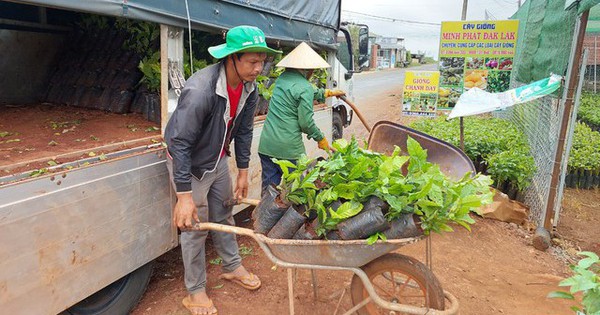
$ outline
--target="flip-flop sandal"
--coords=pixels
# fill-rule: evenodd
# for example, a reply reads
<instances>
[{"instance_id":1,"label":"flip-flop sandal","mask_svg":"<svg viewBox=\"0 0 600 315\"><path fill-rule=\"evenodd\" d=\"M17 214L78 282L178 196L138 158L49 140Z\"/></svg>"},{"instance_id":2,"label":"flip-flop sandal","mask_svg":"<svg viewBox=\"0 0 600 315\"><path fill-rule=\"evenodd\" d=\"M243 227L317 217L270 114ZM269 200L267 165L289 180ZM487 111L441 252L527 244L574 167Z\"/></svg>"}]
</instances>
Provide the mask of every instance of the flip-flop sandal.
<instances>
[{"instance_id":1,"label":"flip-flop sandal","mask_svg":"<svg viewBox=\"0 0 600 315\"><path fill-rule=\"evenodd\" d=\"M218 313L217 309L215 308L212 300L211 299L206 303L193 303L189 298L189 296L186 296L182 301L183 306L192 314L195 314L193 310L195 308L203 308L207 310L213 309L216 310L212 313L206 313L209 315L217 315Z\"/></svg>"},{"instance_id":2,"label":"flip-flop sandal","mask_svg":"<svg viewBox=\"0 0 600 315\"><path fill-rule=\"evenodd\" d=\"M223 274L218 277L221 279L223 279L231 281L237 284L246 289L251 290L256 290L260 288L261 286L261 282L259 278L255 275L253 273L249 273L249 275L238 277L231 274ZM255 281L256 280L259 282L253 285L252 285L247 282L251 282Z\"/></svg>"}]
</instances>

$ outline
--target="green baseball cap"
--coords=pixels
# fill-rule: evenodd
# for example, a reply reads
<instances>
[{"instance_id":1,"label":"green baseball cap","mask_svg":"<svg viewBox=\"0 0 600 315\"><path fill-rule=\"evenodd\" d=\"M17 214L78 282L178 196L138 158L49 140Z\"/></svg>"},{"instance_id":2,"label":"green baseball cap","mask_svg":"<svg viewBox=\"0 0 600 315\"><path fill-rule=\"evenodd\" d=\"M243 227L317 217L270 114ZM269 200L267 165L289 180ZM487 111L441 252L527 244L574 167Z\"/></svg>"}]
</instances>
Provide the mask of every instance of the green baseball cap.
<instances>
[{"instance_id":1,"label":"green baseball cap","mask_svg":"<svg viewBox=\"0 0 600 315\"><path fill-rule=\"evenodd\" d=\"M265 36L262 30L253 26L241 25L230 29L226 35L226 43L208 48L208 52L215 58L220 59L234 53L243 52L268 53L269 54L280 54L283 52L281 51L269 48L266 43Z\"/></svg>"}]
</instances>

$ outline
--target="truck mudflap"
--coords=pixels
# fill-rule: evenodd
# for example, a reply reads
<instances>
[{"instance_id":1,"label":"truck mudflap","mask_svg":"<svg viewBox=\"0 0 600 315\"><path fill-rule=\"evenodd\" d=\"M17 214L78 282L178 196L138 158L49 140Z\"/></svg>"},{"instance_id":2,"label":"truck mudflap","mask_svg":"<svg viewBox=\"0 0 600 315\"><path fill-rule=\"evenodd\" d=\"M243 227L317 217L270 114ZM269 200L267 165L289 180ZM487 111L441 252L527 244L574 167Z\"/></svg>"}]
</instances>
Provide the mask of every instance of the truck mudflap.
<instances>
[{"instance_id":1,"label":"truck mudflap","mask_svg":"<svg viewBox=\"0 0 600 315\"><path fill-rule=\"evenodd\" d=\"M0 186L0 240L3 245L0 249L0 307L5 314L56 314L64 310L153 260L178 244L176 230L171 223L171 211L174 198L165 164L165 149L161 147L151 149L144 147L124 151L103 161L56 172L35 178L22 179Z\"/></svg>"}]
</instances>

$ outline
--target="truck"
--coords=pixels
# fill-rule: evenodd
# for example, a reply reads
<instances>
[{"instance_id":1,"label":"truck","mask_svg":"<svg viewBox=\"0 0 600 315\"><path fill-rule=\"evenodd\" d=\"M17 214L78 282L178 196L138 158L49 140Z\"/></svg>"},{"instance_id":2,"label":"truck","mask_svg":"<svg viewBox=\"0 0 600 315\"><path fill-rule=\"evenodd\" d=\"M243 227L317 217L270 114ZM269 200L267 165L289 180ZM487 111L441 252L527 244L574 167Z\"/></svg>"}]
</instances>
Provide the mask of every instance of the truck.
<instances>
[{"instance_id":1,"label":"truck","mask_svg":"<svg viewBox=\"0 0 600 315\"><path fill-rule=\"evenodd\" d=\"M178 232L171 219L175 198L165 164L166 151L160 135L177 103L178 90L183 84L185 42L193 30L219 37L229 28L243 23L263 29L271 46L293 47L303 40L326 54L330 65L326 87L344 89L351 96L354 59L350 34L340 21L341 0L324 0L316 2L280 1L187 0L181 1L141 0L115 1L11 0L0 2L0 174L0 308L2 314L127 314L142 297L151 276L154 259L178 246ZM108 17L128 21L144 21L158 26L160 69L158 78L159 97L155 102L147 101L149 93L137 90L140 77L137 66L146 60L119 47L113 23L98 17ZM341 137L342 129L352 121L352 111L340 100L328 100L327 104L315 105L315 121L328 137ZM91 133L87 139L53 140L42 146L25 146L26 142L37 137L34 132L38 129L62 139L83 127L93 115L101 124L91 128L94 133L101 128L119 128L128 139L103 142ZM260 170L257 147L265 116L261 114L255 118L250 177L250 197L258 198L260 191ZM74 23L83 13L109 30L107 34L93 38L73 28L85 28L87 23ZM129 123L134 115L127 112L127 107L160 125L156 127ZM36 119L44 123L17 133L3 128L23 125ZM44 119L59 110L71 121ZM308 155L318 153L314 142L306 141ZM35 160L19 158L31 152L37 153ZM360 55L367 55L366 44L359 47ZM141 98L144 108L133 109ZM61 146L63 151L52 151Z\"/></svg>"}]
</instances>

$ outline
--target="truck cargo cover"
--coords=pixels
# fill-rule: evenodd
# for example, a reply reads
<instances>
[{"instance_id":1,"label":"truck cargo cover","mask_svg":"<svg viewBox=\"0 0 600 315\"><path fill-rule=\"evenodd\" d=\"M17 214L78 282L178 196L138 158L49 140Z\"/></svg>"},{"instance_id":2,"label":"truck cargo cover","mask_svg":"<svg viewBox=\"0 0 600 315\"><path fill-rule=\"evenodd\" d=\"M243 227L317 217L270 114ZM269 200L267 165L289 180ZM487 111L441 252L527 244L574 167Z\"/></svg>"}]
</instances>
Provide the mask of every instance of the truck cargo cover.
<instances>
[{"instance_id":1,"label":"truck cargo cover","mask_svg":"<svg viewBox=\"0 0 600 315\"><path fill-rule=\"evenodd\" d=\"M341 0L298 1L294 0L187 0L192 28L212 32L225 30L238 25L244 24L257 26L265 32L267 38L289 44L296 44L303 40L324 48L335 49L335 38L340 26L340 20ZM96 0L92 1L54 0L9 0L12 2L82 12L136 19L188 28L188 16L186 8L186 0L167 1L163 0Z\"/></svg>"}]
</instances>

